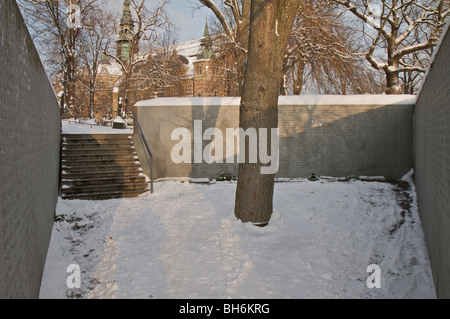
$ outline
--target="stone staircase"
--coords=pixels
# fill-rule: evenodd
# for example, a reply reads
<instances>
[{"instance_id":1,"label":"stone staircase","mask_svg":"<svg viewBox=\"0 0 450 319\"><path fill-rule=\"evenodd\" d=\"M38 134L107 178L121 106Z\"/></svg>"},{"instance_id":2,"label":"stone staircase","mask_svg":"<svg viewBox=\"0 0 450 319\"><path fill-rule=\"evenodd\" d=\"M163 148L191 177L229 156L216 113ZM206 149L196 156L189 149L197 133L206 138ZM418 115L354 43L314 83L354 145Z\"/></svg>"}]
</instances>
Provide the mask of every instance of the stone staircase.
<instances>
[{"instance_id":1,"label":"stone staircase","mask_svg":"<svg viewBox=\"0 0 450 319\"><path fill-rule=\"evenodd\" d=\"M61 199L68 199L104 200L113 198L134 197L148 191L148 185L142 171L131 136L127 134L62 134L61 167L62 172L61 181Z\"/></svg>"}]
</instances>

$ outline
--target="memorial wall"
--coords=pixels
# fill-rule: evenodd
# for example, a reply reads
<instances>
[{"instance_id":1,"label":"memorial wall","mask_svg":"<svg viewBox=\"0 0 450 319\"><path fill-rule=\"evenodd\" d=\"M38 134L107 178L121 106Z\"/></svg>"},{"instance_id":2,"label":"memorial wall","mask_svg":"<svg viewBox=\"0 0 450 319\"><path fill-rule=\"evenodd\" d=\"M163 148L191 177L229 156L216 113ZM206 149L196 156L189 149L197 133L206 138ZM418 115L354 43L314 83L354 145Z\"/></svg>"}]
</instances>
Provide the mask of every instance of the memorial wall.
<instances>
[{"instance_id":1,"label":"memorial wall","mask_svg":"<svg viewBox=\"0 0 450 319\"><path fill-rule=\"evenodd\" d=\"M412 121L415 96L362 95L346 96L323 95L321 96L284 96L279 99L279 166L275 177L284 178L303 178L312 173L322 176L346 177L351 176L382 176L388 179L399 179L413 167L412 150ZM177 177L204 178L215 179L222 171L237 176L238 160L238 143L235 139L234 158L227 157L227 141L231 138L226 129L239 129L239 98L227 97L223 98L162 98L138 102L136 106L137 116L154 157L154 178ZM185 138L171 135L179 128L189 130L191 147L190 161L175 163L171 151ZM223 149L221 153L223 160L209 163L205 159L205 153L210 153L209 145L213 140L202 135L211 127L219 131L219 136L214 137L215 144L220 143ZM194 159L195 148L199 148L200 143L204 158L200 161ZM137 141L139 156L146 156L141 142ZM145 172L149 175L149 169L142 160Z\"/></svg>"}]
</instances>

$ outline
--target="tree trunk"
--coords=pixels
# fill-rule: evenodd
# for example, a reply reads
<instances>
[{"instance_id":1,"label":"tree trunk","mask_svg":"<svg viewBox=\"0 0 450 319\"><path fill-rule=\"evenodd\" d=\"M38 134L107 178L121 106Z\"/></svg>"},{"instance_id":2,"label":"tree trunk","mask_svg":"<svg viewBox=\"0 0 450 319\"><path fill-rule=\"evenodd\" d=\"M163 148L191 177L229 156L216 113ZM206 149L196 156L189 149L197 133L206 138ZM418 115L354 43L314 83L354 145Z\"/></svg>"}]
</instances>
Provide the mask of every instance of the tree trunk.
<instances>
[{"instance_id":1,"label":"tree trunk","mask_svg":"<svg viewBox=\"0 0 450 319\"><path fill-rule=\"evenodd\" d=\"M92 120L94 117L94 112L95 94L95 79L90 78L89 89L90 94L89 99L89 104L90 106L89 111L89 115Z\"/></svg>"},{"instance_id":2,"label":"tree trunk","mask_svg":"<svg viewBox=\"0 0 450 319\"><path fill-rule=\"evenodd\" d=\"M296 72L294 67L292 72L293 74L292 79L293 77L293 94L296 95L300 95L302 90L303 84L303 77L305 65L305 64L300 57L297 64Z\"/></svg>"},{"instance_id":3,"label":"tree trunk","mask_svg":"<svg viewBox=\"0 0 450 319\"><path fill-rule=\"evenodd\" d=\"M247 54L242 50L243 49L248 52L248 43L250 16L250 1L243 1L242 6L242 14L241 18L239 22L236 26L236 43L242 48L235 51L235 56L237 64L237 76L239 91L239 96L242 96L243 85L244 79L245 66L246 62Z\"/></svg>"},{"instance_id":4,"label":"tree trunk","mask_svg":"<svg viewBox=\"0 0 450 319\"><path fill-rule=\"evenodd\" d=\"M387 86L385 92L387 94L402 94L402 89L399 83L399 76L398 72L386 72L386 84Z\"/></svg>"},{"instance_id":5,"label":"tree trunk","mask_svg":"<svg viewBox=\"0 0 450 319\"><path fill-rule=\"evenodd\" d=\"M402 94L401 88L399 84L399 75L398 71L399 67L399 58L394 56L398 48L398 45L396 41L399 29L399 23L398 18L395 14L393 20L390 24L392 31L391 29L390 37L386 38L387 44L387 57L388 55L387 63L388 67L385 69L386 77L386 87L385 94Z\"/></svg>"},{"instance_id":6,"label":"tree trunk","mask_svg":"<svg viewBox=\"0 0 450 319\"><path fill-rule=\"evenodd\" d=\"M128 70L125 74L125 77L123 82L124 86L124 93L122 104L122 113L127 113L128 109L127 110L128 98L129 98L128 95L130 88L130 84L132 72L131 67L131 65ZM123 115L119 114L117 115L121 116Z\"/></svg>"},{"instance_id":7,"label":"tree trunk","mask_svg":"<svg viewBox=\"0 0 450 319\"><path fill-rule=\"evenodd\" d=\"M65 89L66 97L65 95L66 100L65 100L68 108L70 112L72 112L75 116L75 107L74 103L75 99L75 58L73 55L69 55L66 59L66 63L65 68L66 68L65 77L65 85L66 85Z\"/></svg>"},{"instance_id":8,"label":"tree trunk","mask_svg":"<svg viewBox=\"0 0 450 319\"><path fill-rule=\"evenodd\" d=\"M300 1L264 0L252 0L251 5L249 35L249 48L244 77L240 109L240 127L244 129L255 128L258 136L258 155L260 155L259 129L267 129L267 141L261 141L267 143L268 155L278 150L270 150L271 140L271 129L278 127L278 95L283 74L282 69L284 56L289 36L298 7ZM235 207L235 216L243 222L250 222L259 226L264 226L269 223L273 208L274 174L262 174L261 169L263 165L258 157L257 163L249 163L249 146L247 141L245 144L246 162L239 165Z\"/></svg>"}]
</instances>

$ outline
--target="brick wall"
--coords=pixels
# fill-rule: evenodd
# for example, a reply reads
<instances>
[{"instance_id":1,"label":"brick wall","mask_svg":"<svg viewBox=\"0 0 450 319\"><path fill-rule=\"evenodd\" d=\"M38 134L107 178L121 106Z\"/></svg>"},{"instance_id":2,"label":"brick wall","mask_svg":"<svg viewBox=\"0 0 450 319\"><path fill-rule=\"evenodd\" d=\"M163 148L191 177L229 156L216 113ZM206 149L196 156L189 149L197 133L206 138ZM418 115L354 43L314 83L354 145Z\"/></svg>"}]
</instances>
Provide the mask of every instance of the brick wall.
<instances>
[{"instance_id":1,"label":"brick wall","mask_svg":"<svg viewBox=\"0 0 450 319\"><path fill-rule=\"evenodd\" d=\"M0 6L0 160L0 298L38 298L40 284L53 223L53 215L56 206L58 193L60 121L58 104L54 93L17 6L15 0L1 0Z\"/></svg>"},{"instance_id":2,"label":"brick wall","mask_svg":"<svg viewBox=\"0 0 450 319\"><path fill-rule=\"evenodd\" d=\"M437 295L441 298L450 298L450 77L450 36L448 31L441 43L422 88L415 107L415 123L414 136L415 180L419 207L424 229Z\"/></svg>"}]
</instances>

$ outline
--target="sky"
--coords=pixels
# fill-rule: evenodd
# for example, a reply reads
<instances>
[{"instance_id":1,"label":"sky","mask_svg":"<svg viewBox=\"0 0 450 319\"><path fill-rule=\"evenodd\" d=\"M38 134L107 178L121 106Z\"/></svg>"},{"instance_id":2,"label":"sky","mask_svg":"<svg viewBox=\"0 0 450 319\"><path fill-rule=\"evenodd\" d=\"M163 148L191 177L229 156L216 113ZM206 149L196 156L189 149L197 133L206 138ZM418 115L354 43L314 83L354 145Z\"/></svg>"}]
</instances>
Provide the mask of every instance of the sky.
<instances>
[{"instance_id":1,"label":"sky","mask_svg":"<svg viewBox=\"0 0 450 319\"><path fill-rule=\"evenodd\" d=\"M197 39L202 37L203 35L205 23L207 18L208 18L212 15L207 8L198 9L194 13L189 0L170 0L169 5L170 12L173 17L179 28L178 33L180 43L181 42Z\"/></svg>"},{"instance_id":2,"label":"sky","mask_svg":"<svg viewBox=\"0 0 450 319\"><path fill-rule=\"evenodd\" d=\"M194 11L191 4L197 2L194 0L168 0L168 11L174 22L178 27L177 34L178 32L178 43L201 38L203 34L206 19L211 17L211 14L207 8L203 8ZM116 10L122 12L123 0L105 0L108 4L109 10ZM155 2L155 0L146 0L150 3Z\"/></svg>"}]
</instances>

